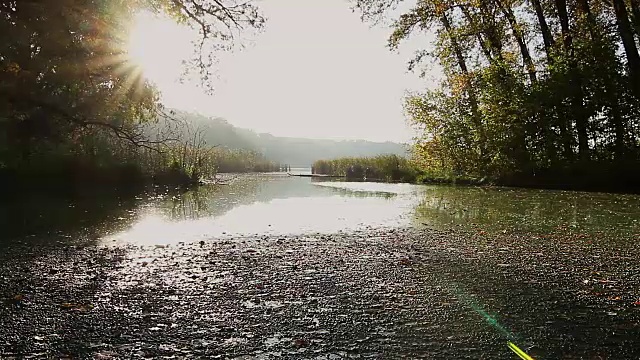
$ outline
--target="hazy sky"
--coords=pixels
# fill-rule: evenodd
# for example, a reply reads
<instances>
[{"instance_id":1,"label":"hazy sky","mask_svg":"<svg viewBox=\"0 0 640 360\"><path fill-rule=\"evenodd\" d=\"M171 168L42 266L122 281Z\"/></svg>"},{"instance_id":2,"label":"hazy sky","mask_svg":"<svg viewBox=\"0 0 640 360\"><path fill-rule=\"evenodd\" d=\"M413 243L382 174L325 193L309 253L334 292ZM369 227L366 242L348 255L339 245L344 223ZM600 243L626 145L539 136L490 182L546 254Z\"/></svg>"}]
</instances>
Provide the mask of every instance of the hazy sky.
<instances>
[{"instance_id":1,"label":"hazy sky","mask_svg":"<svg viewBox=\"0 0 640 360\"><path fill-rule=\"evenodd\" d=\"M162 77L165 81L159 81L167 105L223 117L234 125L276 135L319 138L409 141L413 135L406 122L402 108L402 99L406 90L423 90L429 82L406 70L406 63L414 51L409 44L400 53L388 51L386 44L390 29L362 23L358 13L353 13L347 0L262 0L257 3L267 18L266 28L243 50L221 56L215 95L207 96L192 84L175 85L167 80L178 75L166 71L166 66L156 65L156 77ZM163 60L166 64L179 63L179 55L185 51L176 44L174 51ZM167 31L174 40L183 36L175 29L169 32L166 27L151 31L157 40L158 31ZM165 36L161 52L174 41ZM146 49L151 56L153 49Z\"/></svg>"}]
</instances>

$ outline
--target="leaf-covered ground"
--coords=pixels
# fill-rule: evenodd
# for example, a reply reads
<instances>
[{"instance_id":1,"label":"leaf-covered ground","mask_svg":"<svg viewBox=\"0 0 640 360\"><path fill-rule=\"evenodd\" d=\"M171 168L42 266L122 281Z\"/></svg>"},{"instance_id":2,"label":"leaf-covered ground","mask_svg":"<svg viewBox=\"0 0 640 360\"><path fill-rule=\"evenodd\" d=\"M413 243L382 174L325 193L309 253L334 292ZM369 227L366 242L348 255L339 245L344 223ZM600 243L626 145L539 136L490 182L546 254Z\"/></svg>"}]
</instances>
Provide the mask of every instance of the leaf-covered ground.
<instances>
[{"instance_id":1,"label":"leaf-covered ground","mask_svg":"<svg viewBox=\"0 0 640 360\"><path fill-rule=\"evenodd\" d=\"M506 344L511 340L537 359L636 359L640 357L640 264L637 241L607 241L568 235L555 237L475 235L470 233L408 230L372 230L345 234L252 238L164 246L132 247L60 246L40 247L16 246L3 250L0 259L0 290L4 299L0 307L0 358L151 358L326 359L357 358L516 359Z\"/></svg>"}]
</instances>

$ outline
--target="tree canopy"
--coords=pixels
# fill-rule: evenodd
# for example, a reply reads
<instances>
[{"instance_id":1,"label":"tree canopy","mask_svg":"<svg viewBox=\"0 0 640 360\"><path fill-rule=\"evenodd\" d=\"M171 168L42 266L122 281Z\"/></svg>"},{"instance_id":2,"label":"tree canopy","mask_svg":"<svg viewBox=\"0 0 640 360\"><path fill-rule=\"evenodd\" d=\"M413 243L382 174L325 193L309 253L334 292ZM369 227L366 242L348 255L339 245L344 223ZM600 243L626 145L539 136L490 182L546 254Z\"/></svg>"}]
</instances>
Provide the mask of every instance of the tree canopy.
<instances>
[{"instance_id":1,"label":"tree canopy","mask_svg":"<svg viewBox=\"0 0 640 360\"><path fill-rule=\"evenodd\" d=\"M196 72L206 86L209 77L214 50L227 48L242 27L260 28L264 21L253 4L234 0L71 0L49 1L21 0L17 1L0 1L0 31L3 35L0 48L0 171L28 171L52 165L52 160L65 160L101 156L102 160L110 158L115 163L126 161L121 155L123 147L143 147L154 149L162 139L146 137L141 125L166 115L160 103L157 89L143 77L127 54L128 31L137 12L144 10L168 16L197 30L200 36L194 44L193 60L185 65L189 71Z\"/></svg>"},{"instance_id":2,"label":"tree canopy","mask_svg":"<svg viewBox=\"0 0 640 360\"><path fill-rule=\"evenodd\" d=\"M426 168L455 176L489 177L505 183L570 183L592 186L626 181L636 187L640 179L638 168L640 156L640 57L637 49L640 32L640 2L636 0L420 0L412 2L399 0L356 0L355 5L367 20L393 17L389 46L394 49L414 33L430 32L436 35L434 43L426 44L415 59L435 59L442 67L445 76L438 87L406 98L406 111L412 122L423 130L415 148L417 160Z\"/></svg>"}]
</instances>

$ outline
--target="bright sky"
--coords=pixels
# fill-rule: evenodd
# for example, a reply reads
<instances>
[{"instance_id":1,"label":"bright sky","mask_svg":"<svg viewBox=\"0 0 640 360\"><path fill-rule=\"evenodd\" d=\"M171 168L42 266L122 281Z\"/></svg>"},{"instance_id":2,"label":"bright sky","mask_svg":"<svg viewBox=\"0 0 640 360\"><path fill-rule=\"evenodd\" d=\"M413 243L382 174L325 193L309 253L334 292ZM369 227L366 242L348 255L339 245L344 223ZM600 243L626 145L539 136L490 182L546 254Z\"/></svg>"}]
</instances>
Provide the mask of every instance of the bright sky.
<instances>
[{"instance_id":1,"label":"bright sky","mask_svg":"<svg viewBox=\"0 0 640 360\"><path fill-rule=\"evenodd\" d=\"M406 91L424 90L430 82L406 71L407 62L414 53L411 44L402 48L400 53L389 51L385 44L390 30L383 27L374 27L361 21L358 13L352 11L347 0L262 0L257 3L267 18L265 31L251 38L245 49L221 55L217 70L216 91L212 96L207 95L193 83L177 84L180 62L190 54L189 42L190 30L142 15L137 30L133 32L132 46L139 48L134 52L139 58L148 77L157 83L163 93L164 102L168 106L223 117L236 126L280 136L408 142L413 134L406 122L402 108L402 99Z\"/></svg>"}]
</instances>

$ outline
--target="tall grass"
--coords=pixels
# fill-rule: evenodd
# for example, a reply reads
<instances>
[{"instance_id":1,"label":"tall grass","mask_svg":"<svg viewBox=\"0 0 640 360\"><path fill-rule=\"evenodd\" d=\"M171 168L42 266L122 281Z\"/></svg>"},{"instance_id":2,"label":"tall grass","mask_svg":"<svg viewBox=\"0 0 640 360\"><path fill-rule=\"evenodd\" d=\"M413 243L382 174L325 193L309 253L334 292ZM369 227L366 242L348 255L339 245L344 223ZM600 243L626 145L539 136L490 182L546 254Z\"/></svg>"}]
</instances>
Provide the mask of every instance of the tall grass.
<instances>
[{"instance_id":1,"label":"tall grass","mask_svg":"<svg viewBox=\"0 0 640 360\"><path fill-rule=\"evenodd\" d=\"M419 172L408 159L395 155L381 155L373 157L348 157L329 160L319 160L313 163L312 172L316 174L320 174L345 177L349 179L355 179L396 182L415 182L419 176Z\"/></svg>"}]
</instances>

